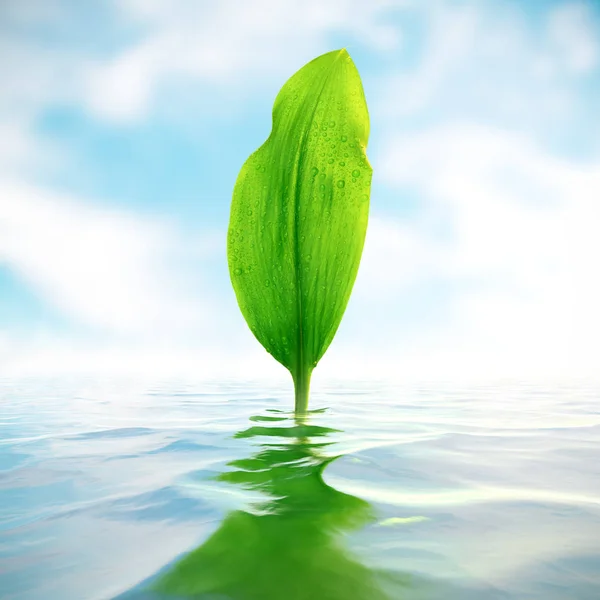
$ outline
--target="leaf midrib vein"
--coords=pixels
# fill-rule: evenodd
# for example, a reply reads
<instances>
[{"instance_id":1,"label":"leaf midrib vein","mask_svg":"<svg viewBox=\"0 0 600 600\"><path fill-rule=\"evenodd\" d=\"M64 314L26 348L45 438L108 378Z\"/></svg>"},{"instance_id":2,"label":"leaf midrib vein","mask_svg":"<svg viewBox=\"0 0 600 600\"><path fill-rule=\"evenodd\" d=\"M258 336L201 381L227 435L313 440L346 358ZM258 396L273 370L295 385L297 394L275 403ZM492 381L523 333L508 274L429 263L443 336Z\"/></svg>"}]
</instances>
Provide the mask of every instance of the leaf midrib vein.
<instances>
[{"instance_id":1,"label":"leaf midrib vein","mask_svg":"<svg viewBox=\"0 0 600 600\"><path fill-rule=\"evenodd\" d=\"M309 126L304 133L299 146L298 159L295 166L295 174L296 184L294 192L294 247L293 251L294 261L294 268L297 284L297 300L296 304L297 314L298 336L297 359L297 375L302 376L301 372L304 366L304 339L302 305L302 293L303 289L300 262L298 237L299 219L299 201L298 203L300 175L302 171L303 159L305 152L306 140L311 131ZM332 62L323 78L322 85L315 102L313 110L308 123L312 123L331 72L336 62L344 52L342 48Z\"/></svg>"}]
</instances>

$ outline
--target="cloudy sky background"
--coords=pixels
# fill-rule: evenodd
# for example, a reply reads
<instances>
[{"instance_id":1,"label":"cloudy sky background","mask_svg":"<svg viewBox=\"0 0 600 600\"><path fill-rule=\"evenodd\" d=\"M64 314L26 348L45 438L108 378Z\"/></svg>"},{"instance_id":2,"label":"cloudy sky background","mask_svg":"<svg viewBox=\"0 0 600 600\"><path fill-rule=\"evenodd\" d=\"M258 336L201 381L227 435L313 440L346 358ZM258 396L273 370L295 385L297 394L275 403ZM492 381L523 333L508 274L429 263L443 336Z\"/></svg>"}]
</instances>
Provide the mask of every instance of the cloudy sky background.
<instances>
[{"instance_id":1,"label":"cloudy sky background","mask_svg":"<svg viewBox=\"0 0 600 600\"><path fill-rule=\"evenodd\" d=\"M355 290L338 334L314 376L435 380L596 378L600 359L600 235L600 4L591 0L568 1L254 0L109 0L93 3L52 0L3 0L0 11L0 376L85 373L213 377L286 376L284 370L254 341L237 307L226 268L225 239L232 186L243 161L269 135L272 101L284 81L313 56L346 46L362 74L371 116L371 136L368 152L374 171L369 232Z\"/></svg>"}]
</instances>

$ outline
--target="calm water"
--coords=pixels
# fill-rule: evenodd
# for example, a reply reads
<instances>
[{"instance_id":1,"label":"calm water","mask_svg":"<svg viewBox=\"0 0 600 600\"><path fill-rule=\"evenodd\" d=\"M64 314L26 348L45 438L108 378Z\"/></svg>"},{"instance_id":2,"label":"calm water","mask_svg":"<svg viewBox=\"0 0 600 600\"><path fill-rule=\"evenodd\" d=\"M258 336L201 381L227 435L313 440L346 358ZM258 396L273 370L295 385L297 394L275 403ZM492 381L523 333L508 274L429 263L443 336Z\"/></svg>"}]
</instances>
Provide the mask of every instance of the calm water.
<instances>
[{"instance_id":1,"label":"calm water","mask_svg":"<svg viewBox=\"0 0 600 600\"><path fill-rule=\"evenodd\" d=\"M0 394L0 597L4 600L128 600L186 598L229 600L459 600L526 599L597 600L600 596L600 397L597 389L512 386L489 388L396 388L369 384L315 389L310 406L323 409L298 422L290 413L290 387L169 383L146 385L117 382L4 382Z\"/></svg>"}]
</instances>

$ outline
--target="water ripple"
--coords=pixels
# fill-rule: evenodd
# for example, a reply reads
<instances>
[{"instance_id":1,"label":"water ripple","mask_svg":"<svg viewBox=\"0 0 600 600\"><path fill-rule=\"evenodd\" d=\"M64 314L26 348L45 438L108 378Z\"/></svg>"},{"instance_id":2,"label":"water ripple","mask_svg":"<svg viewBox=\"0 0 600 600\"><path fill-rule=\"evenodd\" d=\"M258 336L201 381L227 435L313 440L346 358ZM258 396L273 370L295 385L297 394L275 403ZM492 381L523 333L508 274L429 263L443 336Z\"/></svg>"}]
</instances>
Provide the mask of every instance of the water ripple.
<instances>
[{"instance_id":1,"label":"water ripple","mask_svg":"<svg viewBox=\"0 0 600 600\"><path fill-rule=\"evenodd\" d=\"M350 549L392 590L390 599L476 600L597 600L600 596L600 395L597 389L569 386L546 389L530 385L485 387L395 386L381 384L329 385L315 389L311 405L328 409L311 413L308 426L290 421L291 391L287 385L266 387L237 382L198 384L191 382L75 382L24 381L4 383L0 398L0 597L16 600L105 600L132 589L208 538L226 515L239 510L258 519L281 500L266 487L244 485L244 477L279 477L278 486L311 465L306 457L294 457L294 440L302 440L321 457L324 482L337 493L372 503L373 520L344 537ZM236 463L243 483L216 480ZM283 471L274 463L266 470L264 460L276 454L286 460ZM257 444L271 454L256 455Z\"/></svg>"}]
</instances>

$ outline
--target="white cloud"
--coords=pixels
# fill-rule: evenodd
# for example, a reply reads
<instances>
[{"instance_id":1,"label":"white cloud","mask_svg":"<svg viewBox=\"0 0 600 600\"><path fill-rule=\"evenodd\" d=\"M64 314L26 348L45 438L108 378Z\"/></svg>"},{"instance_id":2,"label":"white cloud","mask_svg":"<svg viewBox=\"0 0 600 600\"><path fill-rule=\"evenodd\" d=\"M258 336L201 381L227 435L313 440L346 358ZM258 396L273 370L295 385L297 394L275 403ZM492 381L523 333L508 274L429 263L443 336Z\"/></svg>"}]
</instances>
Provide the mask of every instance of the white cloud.
<instances>
[{"instance_id":1,"label":"white cloud","mask_svg":"<svg viewBox=\"0 0 600 600\"><path fill-rule=\"evenodd\" d=\"M380 298L395 297L420 281L426 280L437 273L437 266L443 246L434 236L426 237L423 230L410 223L375 215L370 217L366 240L360 267L360 276L355 295L365 295L371 298L375 289L381 292Z\"/></svg>"},{"instance_id":2,"label":"white cloud","mask_svg":"<svg viewBox=\"0 0 600 600\"><path fill-rule=\"evenodd\" d=\"M3 171L13 171L17 169L26 162L33 159L38 149L37 144L23 123L9 119L0 120L0 173Z\"/></svg>"},{"instance_id":3,"label":"white cloud","mask_svg":"<svg viewBox=\"0 0 600 600\"><path fill-rule=\"evenodd\" d=\"M13 116L30 115L41 107L51 102L72 98L76 91L80 75L81 61L79 56L60 48L45 46L27 36L21 36L5 31L0 32L0 56L6 59L0 62L0 74L3 83L0 95L0 114Z\"/></svg>"},{"instance_id":4,"label":"white cloud","mask_svg":"<svg viewBox=\"0 0 600 600\"><path fill-rule=\"evenodd\" d=\"M390 49L398 43L399 31L387 20L388 10L404 4L404 0L375 0L366 4L355 0L307 1L301 4L291 0L224 0L218 3L189 0L139 2L135 0L109 3L114 19L111 26L108 21L99 23L96 35L104 34L105 46L94 44L74 51L67 45L51 43L34 35L24 35L20 32L45 25L53 34L62 30L69 32L88 26L93 15L69 10L59 3L29 0L0 6L0 18L18 26L0 31L0 55L8 58L0 66L3 85L0 97L0 114L31 116L44 106L55 103L82 106L95 117L124 121L146 117L161 92L176 81L205 81L222 88L251 85L257 77L281 76L289 73L290 65L300 65L320 52L331 50L331 38L341 34L344 40L361 43L380 50ZM113 29L132 31L130 40L112 41Z\"/></svg>"},{"instance_id":5,"label":"white cloud","mask_svg":"<svg viewBox=\"0 0 600 600\"><path fill-rule=\"evenodd\" d=\"M596 233L600 218L600 162L579 164L547 154L522 135L466 124L435 128L408 137L405 133L390 141L380 172L389 184L401 190L416 187L424 202L424 211L407 226L387 219L380 241L372 245L373 254L361 272L366 285L361 292L372 294L373 311L379 299L393 290L395 276L408 294L412 293L410 286L424 279L454 282L457 297L449 321L435 331L422 330L408 357L398 353L399 364L425 365L429 372L463 372L473 369L498 375L571 374L594 373L600 360L600 282L595 274L600 241ZM402 338L402 328L374 321L386 340ZM449 234L443 238L434 233L442 216ZM377 263L383 275L378 285L369 269L377 270ZM392 268L413 261L414 268Z\"/></svg>"},{"instance_id":6,"label":"white cloud","mask_svg":"<svg viewBox=\"0 0 600 600\"><path fill-rule=\"evenodd\" d=\"M346 39L366 44L377 49L387 50L398 43L398 31L385 20L387 9L403 3L396 0L377 0L366 3L355 0L334 0L324 3L319 0L307 0L301 3L290 0L224 0L218 3L197 2L189 0L141 2L134 0L115 4L122 17L146 28L147 35L106 62L90 65L85 75L84 101L98 116L125 120L144 116L150 108L157 91L166 81L186 77L218 84L252 83L253 77L288 73L291 65L299 66L320 52L331 50L330 36L342 33Z\"/></svg>"},{"instance_id":7,"label":"white cloud","mask_svg":"<svg viewBox=\"0 0 600 600\"><path fill-rule=\"evenodd\" d=\"M559 59L567 69L575 73L588 73L597 67L600 59L600 28L595 21L589 5L583 2L573 2L557 6L550 14L547 25L548 35L550 43L555 49Z\"/></svg>"},{"instance_id":8,"label":"white cloud","mask_svg":"<svg viewBox=\"0 0 600 600\"><path fill-rule=\"evenodd\" d=\"M22 3L2 3L0 17L10 24L12 20L17 24L13 29L9 25L0 30L0 79L2 83L0 90L0 175L5 177L26 172L41 165L47 170L60 160L60 150L53 144L43 139L36 132L37 120L46 108L71 102L78 97L84 67L80 55L58 46L41 43L33 35L24 35L28 28L44 26L50 28L56 26L65 16L53 2L44 3L27 1Z\"/></svg>"},{"instance_id":9,"label":"white cloud","mask_svg":"<svg viewBox=\"0 0 600 600\"><path fill-rule=\"evenodd\" d=\"M182 282L170 268L169 257L180 242L167 226L121 211L101 208L24 184L0 182L0 261L30 286L31 290L73 320L88 327L120 334L155 334L170 330L195 329L206 319L206 306L195 297L190 297Z\"/></svg>"},{"instance_id":10,"label":"white cloud","mask_svg":"<svg viewBox=\"0 0 600 600\"><path fill-rule=\"evenodd\" d=\"M251 336L237 335L232 340L224 336L198 340L196 344L188 346L176 343L150 344L133 340L128 342L111 340L105 343L77 337L64 337L48 334L28 338L4 336L4 340L0 336L0 362L3 378L73 376L128 377L154 380L162 378L189 378L195 380L222 380L264 378L275 379L289 382L289 373L269 356Z\"/></svg>"},{"instance_id":11,"label":"white cloud","mask_svg":"<svg viewBox=\"0 0 600 600\"><path fill-rule=\"evenodd\" d=\"M427 41L423 55L414 70L386 78L386 89L387 111L396 114L410 114L426 107L435 96L436 92L463 63L472 51L476 41L481 17L480 11L472 6L447 6L435 2L430 9L426 19L427 33Z\"/></svg>"},{"instance_id":12,"label":"white cloud","mask_svg":"<svg viewBox=\"0 0 600 600\"><path fill-rule=\"evenodd\" d=\"M469 2L458 5L446 2L433 2L422 5L419 14L423 20L424 36L419 58L412 66L381 76L380 91L375 95L379 108L388 120L420 114L469 116L519 124L524 129L537 125L543 130L548 128L548 122L569 121L583 111L576 89L577 82L594 75L599 55L598 23L590 8L582 3L561 3L551 10L534 26L523 8L512 3L492 2Z\"/></svg>"}]
</instances>

